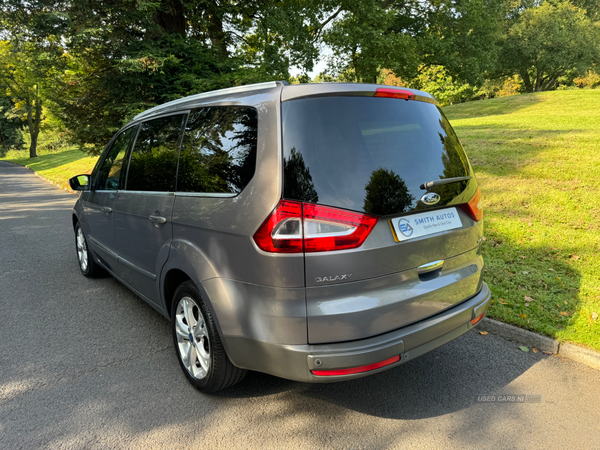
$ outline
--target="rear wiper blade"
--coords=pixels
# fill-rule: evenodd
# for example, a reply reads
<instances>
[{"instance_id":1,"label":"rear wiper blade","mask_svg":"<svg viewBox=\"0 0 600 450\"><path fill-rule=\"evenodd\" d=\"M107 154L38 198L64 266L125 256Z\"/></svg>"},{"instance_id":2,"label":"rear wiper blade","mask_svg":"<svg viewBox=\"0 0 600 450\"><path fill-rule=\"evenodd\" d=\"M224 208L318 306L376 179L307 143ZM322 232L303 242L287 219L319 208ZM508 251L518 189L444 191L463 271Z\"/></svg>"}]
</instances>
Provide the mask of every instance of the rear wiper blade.
<instances>
[{"instance_id":1,"label":"rear wiper blade","mask_svg":"<svg viewBox=\"0 0 600 450\"><path fill-rule=\"evenodd\" d=\"M456 182L469 180L473 178L472 176L464 176L462 177L456 177L437 180L427 182L423 184L421 184L420 189L427 190L435 186L438 186L452 183Z\"/></svg>"}]
</instances>

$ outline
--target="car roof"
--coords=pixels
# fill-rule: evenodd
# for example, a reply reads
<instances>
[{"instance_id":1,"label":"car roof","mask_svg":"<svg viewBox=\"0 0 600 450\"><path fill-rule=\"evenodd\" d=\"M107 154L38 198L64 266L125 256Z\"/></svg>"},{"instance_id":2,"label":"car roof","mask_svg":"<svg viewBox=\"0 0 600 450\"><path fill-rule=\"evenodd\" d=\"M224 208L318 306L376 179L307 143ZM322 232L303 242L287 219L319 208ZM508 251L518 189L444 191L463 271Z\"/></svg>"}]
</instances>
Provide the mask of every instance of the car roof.
<instances>
[{"instance_id":1,"label":"car roof","mask_svg":"<svg viewBox=\"0 0 600 450\"><path fill-rule=\"evenodd\" d=\"M159 105L149 109L135 116L130 123L175 111L201 105L207 102L219 101L236 100L249 94L253 94L257 91L266 91L281 90L281 101L283 102L300 98L327 96L345 96L349 95L364 96L372 96L377 90L382 88L397 89L414 94L416 100L437 104L434 97L423 91L403 87L374 84L350 83L307 83L291 85L284 81L271 81L269 82L259 83L228 88L206 92L189 96Z\"/></svg>"}]
</instances>

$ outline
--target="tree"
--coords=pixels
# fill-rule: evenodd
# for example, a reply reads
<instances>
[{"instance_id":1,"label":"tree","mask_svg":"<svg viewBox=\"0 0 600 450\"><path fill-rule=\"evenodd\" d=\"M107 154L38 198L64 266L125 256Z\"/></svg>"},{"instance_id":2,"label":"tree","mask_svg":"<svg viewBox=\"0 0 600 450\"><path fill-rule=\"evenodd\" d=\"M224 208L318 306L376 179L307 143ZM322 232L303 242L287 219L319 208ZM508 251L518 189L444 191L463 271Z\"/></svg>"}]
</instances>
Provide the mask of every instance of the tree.
<instances>
[{"instance_id":1,"label":"tree","mask_svg":"<svg viewBox=\"0 0 600 450\"><path fill-rule=\"evenodd\" d=\"M406 26L412 26L403 22L411 8L389 2L382 2L377 0L349 1L341 2L340 7L344 12L332 23L331 28L324 33L324 42L332 48L334 56L332 63L334 71L342 73L347 81L376 83L381 69L390 69L398 76L411 76L417 73L418 63L415 41L410 32L406 32Z\"/></svg>"},{"instance_id":2,"label":"tree","mask_svg":"<svg viewBox=\"0 0 600 450\"><path fill-rule=\"evenodd\" d=\"M13 99L14 105L5 115L9 118L25 117L31 139L29 151L31 159L37 156L36 148L42 117L42 96L40 91L39 72L35 69L38 56L28 43L18 43L6 41L0 41L0 82L6 86L6 94Z\"/></svg>"},{"instance_id":3,"label":"tree","mask_svg":"<svg viewBox=\"0 0 600 450\"><path fill-rule=\"evenodd\" d=\"M22 130L23 126L22 119L11 117L10 111L12 111L15 105L10 97L0 95L0 156L4 155L9 150L12 148L20 149L23 144ZM2 86L0 82L0 94L6 91L6 86Z\"/></svg>"},{"instance_id":4,"label":"tree","mask_svg":"<svg viewBox=\"0 0 600 450\"><path fill-rule=\"evenodd\" d=\"M311 66L318 53L316 46L322 21L326 19L319 2L312 0L252 0L247 2L204 0L169 0L126 2L118 0L59 0L68 19L65 40L69 53L71 68L52 98L60 107L60 116L65 124L73 124L73 139L92 153L98 153L116 130L138 113L153 106L191 94L249 83L289 78L289 65Z\"/></svg>"},{"instance_id":5,"label":"tree","mask_svg":"<svg viewBox=\"0 0 600 450\"><path fill-rule=\"evenodd\" d=\"M36 157L38 137L43 117L43 102L48 89L61 74L64 53L60 43L61 25L61 14L56 12L53 0L33 0L24 3L16 0L5 0L0 8L0 23L2 27L0 46L0 84L5 86L7 95L13 99L14 107L7 113L11 118L22 117L27 124L30 137L30 157Z\"/></svg>"},{"instance_id":6,"label":"tree","mask_svg":"<svg viewBox=\"0 0 600 450\"><path fill-rule=\"evenodd\" d=\"M554 89L558 84L559 78L570 73L583 74L595 63L600 62L600 23L594 23L586 14L585 10L576 7L567 1L561 2L546 1L539 6L535 5L521 12L507 30L500 57L500 67L504 75L518 74L522 78L525 92L536 92Z\"/></svg>"},{"instance_id":7,"label":"tree","mask_svg":"<svg viewBox=\"0 0 600 450\"><path fill-rule=\"evenodd\" d=\"M376 82L382 69L390 69L395 75L404 79L413 78L431 66L442 65L452 75L472 83L483 81L485 72L495 66L497 51L497 43L501 35L501 20L505 11L505 0L370 0L366 1L340 1L341 13L324 34L324 42L334 50L332 69L343 74L351 81Z\"/></svg>"}]
</instances>

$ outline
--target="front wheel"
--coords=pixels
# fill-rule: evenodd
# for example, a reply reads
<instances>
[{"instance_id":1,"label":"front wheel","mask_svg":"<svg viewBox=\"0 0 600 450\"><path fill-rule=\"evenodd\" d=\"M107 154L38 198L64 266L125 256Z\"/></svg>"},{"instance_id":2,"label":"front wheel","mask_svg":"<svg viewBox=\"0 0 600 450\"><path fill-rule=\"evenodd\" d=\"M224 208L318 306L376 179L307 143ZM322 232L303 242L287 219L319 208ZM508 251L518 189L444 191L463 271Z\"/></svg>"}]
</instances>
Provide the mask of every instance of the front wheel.
<instances>
[{"instance_id":1,"label":"front wheel","mask_svg":"<svg viewBox=\"0 0 600 450\"><path fill-rule=\"evenodd\" d=\"M79 223L77 223L75 229L75 238L77 257L80 269L83 275L90 278L94 278L103 274L102 268L95 262L87 244L87 240Z\"/></svg>"},{"instance_id":2,"label":"front wheel","mask_svg":"<svg viewBox=\"0 0 600 450\"><path fill-rule=\"evenodd\" d=\"M179 285L174 295L171 312L173 340L178 359L187 379L196 389L206 392L216 392L231 386L242 380L247 371L236 367L229 361L217 331L216 326L205 301L193 282L189 281Z\"/></svg>"}]
</instances>

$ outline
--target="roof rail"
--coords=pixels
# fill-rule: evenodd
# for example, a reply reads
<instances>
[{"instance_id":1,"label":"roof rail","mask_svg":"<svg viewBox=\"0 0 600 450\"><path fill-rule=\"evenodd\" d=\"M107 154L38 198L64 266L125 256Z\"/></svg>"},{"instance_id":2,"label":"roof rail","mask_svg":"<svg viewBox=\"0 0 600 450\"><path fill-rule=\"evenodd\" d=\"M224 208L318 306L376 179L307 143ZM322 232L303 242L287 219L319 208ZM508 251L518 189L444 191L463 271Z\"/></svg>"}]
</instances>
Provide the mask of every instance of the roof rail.
<instances>
[{"instance_id":1,"label":"roof rail","mask_svg":"<svg viewBox=\"0 0 600 450\"><path fill-rule=\"evenodd\" d=\"M138 120L151 114L164 110L170 109L179 104L210 97L231 94L240 93L271 88L274 88L278 85L288 85L287 81L272 81L266 82L239 86L206 92L185 97L162 104L149 109L135 116L132 120Z\"/></svg>"}]
</instances>

